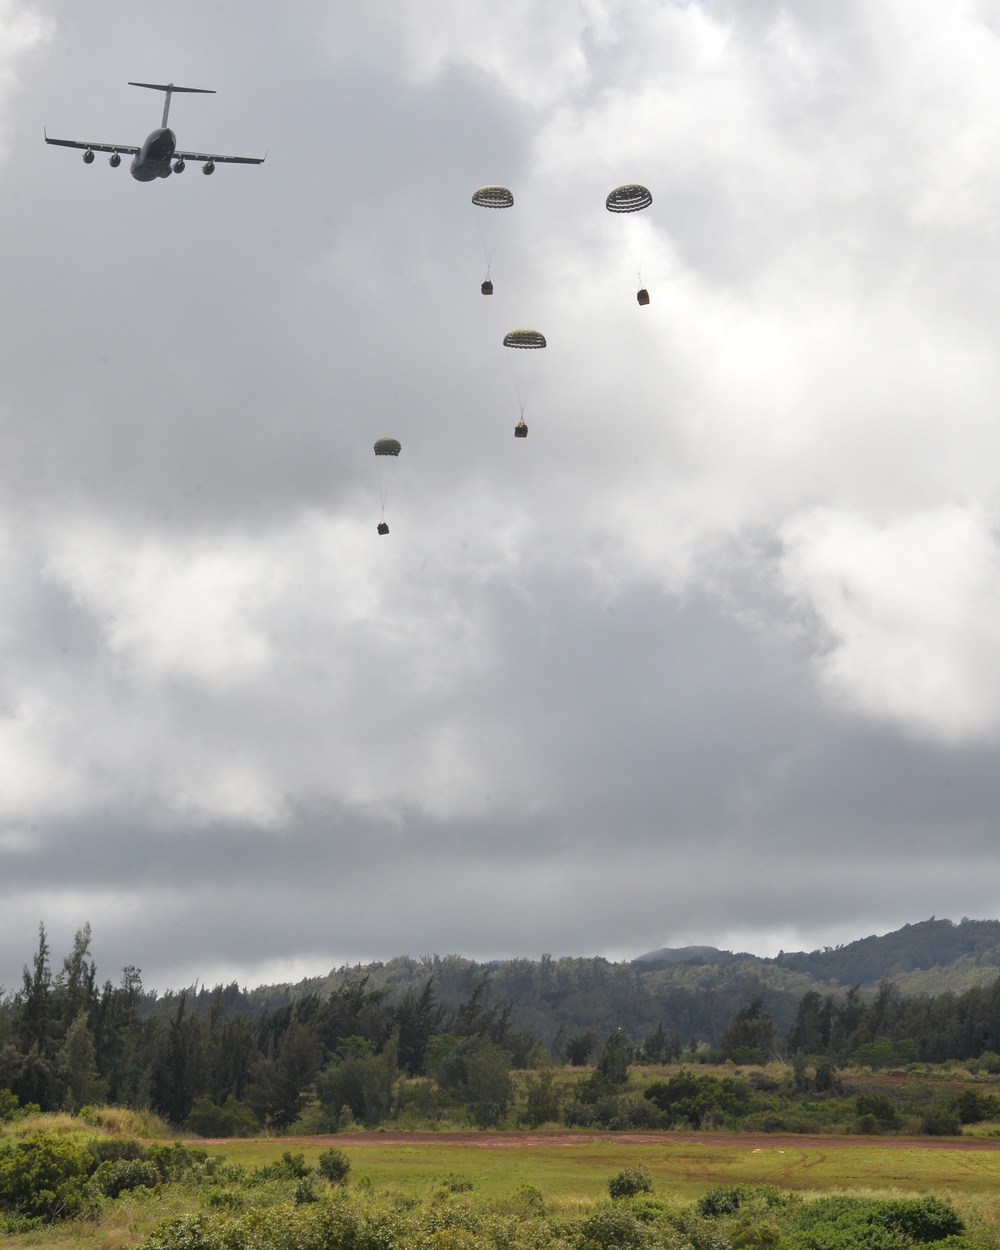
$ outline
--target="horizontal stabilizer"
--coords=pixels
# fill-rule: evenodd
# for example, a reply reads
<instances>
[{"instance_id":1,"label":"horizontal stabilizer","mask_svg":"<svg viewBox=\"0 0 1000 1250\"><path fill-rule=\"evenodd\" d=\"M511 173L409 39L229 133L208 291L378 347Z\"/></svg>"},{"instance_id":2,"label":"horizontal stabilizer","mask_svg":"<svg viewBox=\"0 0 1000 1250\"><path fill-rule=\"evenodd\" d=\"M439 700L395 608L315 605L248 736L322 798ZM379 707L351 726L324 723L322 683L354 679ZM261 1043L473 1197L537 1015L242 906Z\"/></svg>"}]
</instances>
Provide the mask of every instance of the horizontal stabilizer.
<instances>
[{"instance_id":1,"label":"horizontal stabilizer","mask_svg":"<svg viewBox=\"0 0 1000 1250\"><path fill-rule=\"evenodd\" d=\"M158 84L139 82L129 82L128 85L134 85L139 87L169 92L202 93L216 93L214 89L204 89L176 86L172 84Z\"/></svg>"}]
</instances>

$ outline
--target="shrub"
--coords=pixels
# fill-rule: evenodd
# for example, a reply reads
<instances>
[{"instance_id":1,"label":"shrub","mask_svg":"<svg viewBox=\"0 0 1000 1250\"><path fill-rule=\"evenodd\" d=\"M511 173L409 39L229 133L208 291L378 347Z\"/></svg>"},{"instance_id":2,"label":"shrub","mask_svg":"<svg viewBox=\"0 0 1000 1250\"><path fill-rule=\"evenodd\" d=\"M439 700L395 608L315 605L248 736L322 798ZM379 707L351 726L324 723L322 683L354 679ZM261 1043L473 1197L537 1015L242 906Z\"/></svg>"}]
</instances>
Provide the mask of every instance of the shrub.
<instances>
[{"instance_id":1,"label":"shrub","mask_svg":"<svg viewBox=\"0 0 1000 1250\"><path fill-rule=\"evenodd\" d=\"M332 1148L321 1153L318 1160L318 1170L325 1179L335 1184L345 1184L352 1166L348 1156L342 1149Z\"/></svg>"},{"instance_id":2,"label":"shrub","mask_svg":"<svg viewBox=\"0 0 1000 1250\"><path fill-rule=\"evenodd\" d=\"M749 1207L767 1209L789 1205L789 1199L775 1187L770 1185L759 1185L741 1184L736 1186L718 1187L708 1190L697 1203L696 1210L699 1215L709 1218L717 1218L735 1215L742 1209Z\"/></svg>"},{"instance_id":3,"label":"shrub","mask_svg":"<svg viewBox=\"0 0 1000 1250\"><path fill-rule=\"evenodd\" d=\"M586 1250L638 1250L644 1240L642 1227L634 1215L625 1208L603 1206L596 1209L582 1221L579 1227L582 1247Z\"/></svg>"},{"instance_id":4,"label":"shrub","mask_svg":"<svg viewBox=\"0 0 1000 1250\"><path fill-rule=\"evenodd\" d=\"M670 1124L685 1120L695 1128L701 1127L703 1120L742 1115L749 1110L752 1096L749 1088L743 1080L729 1077L719 1078L708 1075L698 1075L682 1069L667 1081L653 1082L644 1092L644 1096L663 1112Z\"/></svg>"},{"instance_id":5,"label":"shrub","mask_svg":"<svg viewBox=\"0 0 1000 1250\"><path fill-rule=\"evenodd\" d=\"M922 1121L922 1130L925 1134L933 1136L957 1136L962 1134L961 1122L957 1113L950 1107L943 1104L939 1104L925 1110Z\"/></svg>"},{"instance_id":6,"label":"shrub","mask_svg":"<svg viewBox=\"0 0 1000 1250\"><path fill-rule=\"evenodd\" d=\"M897 1122L897 1114L896 1109L890 1100L883 1095L871 1094L861 1094L856 1098L855 1105L856 1111L859 1118L872 1117L878 1125L886 1128L895 1126Z\"/></svg>"},{"instance_id":7,"label":"shrub","mask_svg":"<svg viewBox=\"0 0 1000 1250\"><path fill-rule=\"evenodd\" d=\"M988 1074L995 1075L1000 1074L1000 1054L990 1051L984 1051L979 1057L979 1062L982 1067Z\"/></svg>"},{"instance_id":8,"label":"shrub","mask_svg":"<svg viewBox=\"0 0 1000 1250\"><path fill-rule=\"evenodd\" d=\"M184 1124L185 1129L202 1137L234 1137L253 1136L259 1129L260 1125L250 1108L230 1094L221 1108L205 1095L196 1100Z\"/></svg>"},{"instance_id":9,"label":"shrub","mask_svg":"<svg viewBox=\"0 0 1000 1250\"><path fill-rule=\"evenodd\" d=\"M188 1148L180 1142L169 1143L155 1143L146 1150L145 1158L156 1166L163 1180L172 1181L181 1179L190 1173L203 1170L208 1159L207 1151L196 1148Z\"/></svg>"},{"instance_id":10,"label":"shrub","mask_svg":"<svg viewBox=\"0 0 1000 1250\"><path fill-rule=\"evenodd\" d=\"M85 1144L94 1161L93 1168L105 1162L112 1162L118 1160L132 1160L145 1158L147 1152L140 1142L132 1138L101 1137L91 1139Z\"/></svg>"},{"instance_id":11,"label":"shrub","mask_svg":"<svg viewBox=\"0 0 1000 1250\"><path fill-rule=\"evenodd\" d=\"M297 1180L309 1175L310 1169L305 1163L304 1155L300 1154L293 1155L290 1151L284 1151L280 1161L263 1165L255 1169L250 1176L251 1183L273 1180Z\"/></svg>"},{"instance_id":12,"label":"shrub","mask_svg":"<svg viewBox=\"0 0 1000 1250\"><path fill-rule=\"evenodd\" d=\"M142 1250L213 1250L217 1243L211 1232L211 1222L204 1214L194 1214L165 1220L156 1225L142 1245Z\"/></svg>"},{"instance_id":13,"label":"shrub","mask_svg":"<svg viewBox=\"0 0 1000 1250\"><path fill-rule=\"evenodd\" d=\"M973 1089L968 1089L952 1101L952 1107L962 1124L972 1124L994 1119L1000 1114L1000 1104L995 1096L982 1093Z\"/></svg>"},{"instance_id":14,"label":"shrub","mask_svg":"<svg viewBox=\"0 0 1000 1250\"><path fill-rule=\"evenodd\" d=\"M294 1199L296 1205L318 1202L320 1197L316 1184L312 1176L298 1178L295 1186Z\"/></svg>"},{"instance_id":15,"label":"shrub","mask_svg":"<svg viewBox=\"0 0 1000 1250\"><path fill-rule=\"evenodd\" d=\"M110 1199L115 1199L123 1192L140 1188L154 1188L163 1181L156 1164L148 1160L136 1158L121 1158L116 1160L102 1162L93 1175L89 1183L92 1192L97 1192Z\"/></svg>"},{"instance_id":16,"label":"shrub","mask_svg":"<svg viewBox=\"0 0 1000 1250\"><path fill-rule=\"evenodd\" d=\"M16 1117L19 1107L18 1098L7 1087L0 1090L0 1123L12 1121Z\"/></svg>"},{"instance_id":17,"label":"shrub","mask_svg":"<svg viewBox=\"0 0 1000 1250\"><path fill-rule=\"evenodd\" d=\"M652 1192L652 1178L647 1168L641 1165L622 1169L608 1181L609 1195L613 1199L629 1198L643 1192Z\"/></svg>"},{"instance_id":18,"label":"shrub","mask_svg":"<svg viewBox=\"0 0 1000 1250\"><path fill-rule=\"evenodd\" d=\"M938 1198L881 1200L843 1196L817 1199L801 1206L794 1222L807 1234L800 1243L807 1247L835 1247L840 1250L896 1250L907 1244L936 1242L963 1232L964 1225L952 1207Z\"/></svg>"},{"instance_id":19,"label":"shrub","mask_svg":"<svg viewBox=\"0 0 1000 1250\"><path fill-rule=\"evenodd\" d=\"M564 1123L570 1127L590 1127L594 1122L594 1112L592 1106L579 1100L571 1100L565 1104L562 1114Z\"/></svg>"},{"instance_id":20,"label":"shrub","mask_svg":"<svg viewBox=\"0 0 1000 1250\"><path fill-rule=\"evenodd\" d=\"M0 1153L0 1209L20 1216L53 1220L74 1215L83 1208L85 1200L84 1185L92 1163L92 1156L85 1148L69 1138L43 1134L37 1134Z\"/></svg>"}]
</instances>

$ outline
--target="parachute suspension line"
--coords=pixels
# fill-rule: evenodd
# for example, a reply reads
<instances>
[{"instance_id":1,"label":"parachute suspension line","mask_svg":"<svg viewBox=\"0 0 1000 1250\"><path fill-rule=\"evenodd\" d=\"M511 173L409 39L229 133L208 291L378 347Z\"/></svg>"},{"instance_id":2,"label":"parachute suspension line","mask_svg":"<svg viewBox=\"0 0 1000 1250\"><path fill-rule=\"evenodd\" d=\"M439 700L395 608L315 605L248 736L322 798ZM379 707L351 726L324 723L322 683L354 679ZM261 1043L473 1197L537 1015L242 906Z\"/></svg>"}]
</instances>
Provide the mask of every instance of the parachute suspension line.
<instances>
[{"instance_id":1,"label":"parachute suspension line","mask_svg":"<svg viewBox=\"0 0 1000 1250\"><path fill-rule=\"evenodd\" d=\"M524 416L526 404L536 376L540 359L539 351L547 346L545 336L536 330L526 329L516 329L509 332L503 339L503 347L511 350L506 353L508 366L517 396L521 419L518 428L524 430L516 436L523 437L526 432Z\"/></svg>"},{"instance_id":2,"label":"parachute suspension line","mask_svg":"<svg viewBox=\"0 0 1000 1250\"><path fill-rule=\"evenodd\" d=\"M478 188L473 194L472 203L477 209L477 222L486 263L486 278L483 293L487 293L486 286L490 284L492 261L502 236L506 222L506 214L500 210L508 209L513 206L514 200L512 193L505 187L497 185L489 185Z\"/></svg>"},{"instance_id":3,"label":"parachute suspension line","mask_svg":"<svg viewBox=\"0 0 1000 1250\"><path fill-rule=\"evenodd\" d=\"M617 216L623 240L637 273L640 303L648 302L648 296L643 289L642 270L647 239L646 221L636 216L650 207L652 200L651 191L639 184L626 184L616 188L609 193L606 199L606 210Z\"/></svg>"},{"instance_id":4,"label":"parachute suspension line","mask_svg":"<svg viewBox=\"0 0 1000 1250\"><path fill-rule=\"evenodd\" d=\"M380 494L381 510L381 517L380 524L384 524L385 507L396 463L401 449L401 445L398 440L388 437L377 439L374 445L377 475Z\"/></svg>"}]
</instances>

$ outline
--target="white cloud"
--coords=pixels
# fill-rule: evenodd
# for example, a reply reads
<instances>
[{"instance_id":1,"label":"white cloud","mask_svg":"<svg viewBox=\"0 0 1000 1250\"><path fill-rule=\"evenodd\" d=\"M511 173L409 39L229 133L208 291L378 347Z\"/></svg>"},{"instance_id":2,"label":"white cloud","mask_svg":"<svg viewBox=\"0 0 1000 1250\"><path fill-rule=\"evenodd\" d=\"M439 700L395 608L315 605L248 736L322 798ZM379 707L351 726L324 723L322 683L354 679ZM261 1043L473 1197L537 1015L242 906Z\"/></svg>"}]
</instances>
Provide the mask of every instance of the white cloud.
<instances>
[{"instance_id":1,"label":"white cloud","mask_svg":"<svg viewBox=\"0 0 1000 1250\"><path fill-rule=\"evenodd\" d=\"M56 26L54 20L43 14L33 5L23 3L19 0L0 0L0 146L0 154L6 155L5 141L7 137L8 127L9 97L20 88L20 65L27 54L35 51L54 37Z\"/></svg>"},{"instance_id":2,"label":"white cloud","mask_svg":"<svg viewBox=\"0 0 1000 1250\"><path fill-rule=\"evenodd\" d=\"M855 713L892 723L908 733L954 746L981 737L994 738L1000 728L1000 640L996 628L1000 604L1000 554L995 533L986 517L971 509L945 508L932 511L879 517L839 514L819 509L792 519L782 528L786 547L781 567L786 589L815 614L829 643L817 664L821 682L831 698Z\"/></svg>"},{"instance_id":3,"label":"white cloud","mask_svg":"<svg viewBox=\"0 0 1000 1250\"><path fill-rule=\"evenodd\" d=\"M57 539L48 564L49 577L65 587L98 624L108 649L130 680L143 684L184 679L219 689L241 684L263 672L270 660L270 648L258 621L263 610L282 592L283 572L259 548L240 538L171 539L165 535L125 533L105 526L79 527Z\"/></svg>"}]
</instances>

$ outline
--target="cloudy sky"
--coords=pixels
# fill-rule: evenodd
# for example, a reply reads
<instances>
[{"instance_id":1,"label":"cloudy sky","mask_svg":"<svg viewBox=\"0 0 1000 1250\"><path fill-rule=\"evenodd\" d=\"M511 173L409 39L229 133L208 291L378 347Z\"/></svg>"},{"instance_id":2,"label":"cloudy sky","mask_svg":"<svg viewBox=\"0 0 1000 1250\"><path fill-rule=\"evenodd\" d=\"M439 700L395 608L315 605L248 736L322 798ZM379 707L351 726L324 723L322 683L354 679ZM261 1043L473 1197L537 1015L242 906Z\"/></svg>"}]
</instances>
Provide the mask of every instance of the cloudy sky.
<instances>
[{"instance_id":1,"label":"cloudy sky","mask_svg":"<svg viewBox=\"0 0 1000 1250\"><path fill-rule=\"evenodd\" d=\"M0 984L16 989L44 921L57 963L88 920L101 979L137 963L148 986L281 980L395 954L628 956L696 941L769 953L841 942L925 918L1000 915L1000 530L1000 0L691 0L265 2L261 0L0 0L0 282ZM158 124L163 100L128 79L215 88L216 96L175 96L169 117L182 146L268 159L144 184L42 136L137 144ZM651 188L641 273L652 303L636 304L637 272L604 197L629 181ZM524 325L548 337L525 411L530 437L513 439L520 410L501 339ZM495 181L514 191L488 298L472 190ZM381 536L374 439L402 441Z\"/></svg>"}]
</instances>

